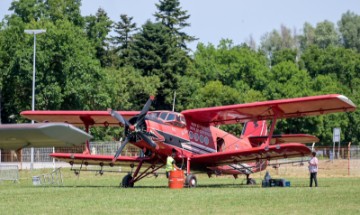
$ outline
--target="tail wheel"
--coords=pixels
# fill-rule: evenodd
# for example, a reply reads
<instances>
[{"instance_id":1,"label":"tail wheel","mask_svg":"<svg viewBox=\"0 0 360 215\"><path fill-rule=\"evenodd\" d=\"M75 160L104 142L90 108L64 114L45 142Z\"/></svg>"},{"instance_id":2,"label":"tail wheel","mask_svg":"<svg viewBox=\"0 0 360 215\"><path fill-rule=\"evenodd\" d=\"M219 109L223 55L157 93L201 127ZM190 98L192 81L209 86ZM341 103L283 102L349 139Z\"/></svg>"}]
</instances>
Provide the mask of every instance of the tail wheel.
<instances>
[{"instance_id":1,"label":"tail wheel","mask_svg":"<svg viewBox=\"0 0 360 215\"><path fill-rule=\"evenodd\" d=\"M132 178L131 174L129 174L125 176L122 181L121 186L124 188L133 187L134 185L135 184L131 182Z\"/></svg>"},{"instance_id":2,"label":"tail wheel","mask_svg":"<svg viewBox=\"0 0 360 215\"><path fill-rule=\"evenodd\" d=\"M185 184L186 186L190 188L193 188L197 186L197 180L195 175L191 174L190 174L186 177Z\"/></svg>"}]
</instances>

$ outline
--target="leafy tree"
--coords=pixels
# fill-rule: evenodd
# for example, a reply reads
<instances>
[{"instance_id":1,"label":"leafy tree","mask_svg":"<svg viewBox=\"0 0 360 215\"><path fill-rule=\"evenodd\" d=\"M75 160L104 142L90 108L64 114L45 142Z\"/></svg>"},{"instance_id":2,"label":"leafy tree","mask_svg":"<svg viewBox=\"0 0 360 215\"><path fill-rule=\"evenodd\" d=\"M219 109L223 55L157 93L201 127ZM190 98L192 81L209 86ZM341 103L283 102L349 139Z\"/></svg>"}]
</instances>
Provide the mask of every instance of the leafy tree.
<instances>
[{"instance_id":1,"label":"leafy tree","mask_svg":"<svg viewBox=\"0 0 360 215\"><path fill-rule=\"evenodd\" d=\"M270 33L268 33L262 36L261 41L261 49L266 53L268 57L272 64L273 57L273 54L278 51L284 49L296 49L297 45L297 40L296 36L293 36L290 29L281 24L280 31L274 30Z\"/></svg>"},{"instance_id":2,"label":"leafy tree","mask_svg":"<svg viewBox=\"0 0 360 215\"><path fill-rule=\"evenodd\" d=\"M282 40L281 47L282 49L285 48L291 49L296 47L297 45L297 38L295 34L294 36L290 29L283 25L281 25L280 28L280 33Z\"/></svg>"},{"instance_id":3,"label":"leafy tree","mask_svg":"<svg viewBox=\"0 0 360 215\"><path fill-rule=\"evenodd\" d=\"M156 21L160 21L164 25L170 30L170 34L175 36L175 38L179 40L178 45L182 48L187 49L186 42L191 42L197 39L196 38L188 35L180 30L191 25L187 21L190 17L190 15L187 15L187 11L181 9L179 0L159 0L159 4L155 4L158 10L154 15L156 17Z\"/></svg>"},{"instance_id":4,"label":"leafy tree","mask_svg":"<svg viewBox=\"0 0 360 215\"><path fill-rule=\"evenodd\" d=\"M9 9L9 10L14 12L15 15L20 17L23 22L28 23L32 20L38 21L42 16L43 14L44 6L43 1L35 0L19 0L17 1L12 1L11 5Z\"/></svg>"},{"instance_id":5,"label":"leafy tree","mask_svg":"<svg viewBox=\"0 0 360 215\"><path fill-rule=\"evenodd\" d=\"M101 90L98 82L102 81L102 75L99 62L96 58L96 52L94 47L90 41L88 41L85 32L80 28L67 21L57 21L56 26L52 25L46 26L47 30L45 44L43 50L47 52L44 58L43 68L39 66L39 71L46 71L45 76L49 75L54 77L61 88L62 95L64 96L60 109L94 109L99 107L99 104L106 105L107 96L101 94Z\"/></svg>"},{"instance_id":6,"label":"leafy tree","mask_svg":"<svg viewBox=\"0 0 360 215\"><path fill-rule=\"evenodd\" d=\"M255 40L253 36L251 34L246 41L245 44L246 42L247 46L249 46L252 50L256 50L257 45Z\"/></svg>"},{"instance_id":7,"label":"leafy tree","mask_svg":"<svg viewBox=\"0 0 360 215\"><path fill-rule=\"evenodd\" d=\"M95 16L93 15L86 17L86 27L85 25L87 35L90 40L94 43L96 50L96 57L99 59L102 66L103 67L111 65L110 59L108 59L109 51L109 45L107 41L108 40L107 36L108 34L111 30L112 22L105 11L103 9L99 8ZM107 47L108 49L105 48Z\"/></svg>"},{"instance_id":8,"label":"leafy tree","mask_svg":"<svg viewBox=\"0 0 360 215\"><path fill-rule=\"evenodd\" d=\"M207 107L227 105L241 103L241 98L237 90L234 89L228 86L223 85L220 81L210 81L203 87L198 89L194 94L189 102L188 108L194 108Z\"/></svg>"},{"instance_id":9,"label":"leafy tree","mask_svg":"<svg viewBox=\"0 0 360 215\"><path fill-rule=\"evenodd\" d=\"M206 45L200 42L199 44L198 42L197 48L194 54L194 61L193 68L190 70L192 75L199 79L200 80L204 83L205 83L210 80L219 80L218 73L217 69L215 68L216 62L217 51L216 47L212 44L210 44Z\"/></svg>"},{"instance_id":10,"label":"leafy tree","mask_svg":"<svg viewBox=\"0 0 360 215\"><path fill-rule=\"evenodd\" d=\"M194 54L194 75L199 78L202 82L206 83L209 81L219 80L225 85L234 87L237 81L241 80L249 84L252 89L260 90L265 87L264 73L269 69L266 66L266 58L262 55L251 49L246 45L240 46L234 46L231 40L221 40L217 49L211 43L207 46L201 43L198 44L197 50Z\"/></svg>"},{"instance_id":11,"label":"leafy tree","mask_svg":"<svg viewBox=\"0 0 360 215\"><path fill-rule=\"evenodd\" d=\"M132 23L133 17L129 17L125 14L121 14L120 17L121 20L115 24L114 30L117 34L116 35L112 37L112 42L118 46L114 49L115 53L121 54L120 55L120 56L125 62L122 64L128 64L128 60L130 49L130 44L133 40L133 33L137 30L136 23Z\"/></svg>"},{"instance_id":12,"label":"leafy tree","mask_svg":"<svg viewBox=\"0 0 360 215\"><path fill-rule=\"evenodd\" d=\"M287 61L286 62L282 62L274 66L269 73L266 74L267 79L268 81L267 88L265 88L263 92L267 99L273 100L275 99L290 98L306 96L312 94L311 87L311 79L308 73L304 70L300 70L297 65L291 62Z\"/></svg>"},{"instance_id":13,"label":"leafy tree","mask_svg":"<svg viewBox=\"0 0 360 215\"><path fill-rule=\"evenodd\" d=\"M269 60L271 61L273 53L281 49L281 39L282 41L280 34L275 30L274 29L271 33L267 33L262 36L261 39L261 48L266 54Z\"/></svg>"},{"instance_id":14,"label":"leafy tree","mask_svg":"<svg viewBox=\"0 0 360 215\"><path fill-rule=\"evenodd\" d=\"M341 19L338 23L339 29L342 35L342 40L344 44L345 48L351 48L356 49L359 53L360 51L360 16L355 14L355 13L348 11L346 13L342 15Z\"/></svg>"},{"instance_id":15,"label":"leafy tree","mask_svg":"<svg viewBox=\"0 0 360 215\"><path fill-rule=\"evenodd\" d=\"M157 101L158 101L155 105L156 109L170 109L172 103L173 93L178 86L178 77L185 74L187 63L188 65L188 58L185 52L174 45L174 42L166 27L160 23L152 23L151 21L147 21L143 26L141 31L134 36L134 41L131 46L131 50L129 59L131 64L137 69L141 70L144 76L158 76L161 82L161 86L158 90Z\"/></svg>"},{"instance_id":16,"label":"leafy tree","mask_svg":"<svg viewBox=\"0 0 360 215\"><path fill-rule=\"evenodd\" d=\"M330 46L324 49L315 46L311 46L304 52L301 58L301 63L302 67L306 68L309 73L311 77L315 77L320 74L325 75L329 74L337 78L341 83L349 88L351 92L354 92L354 88L355 86L353 82L357 78L359 77L360 67L359 68L360 55L355 51L350 49L346 49L342 47L338 47Z\"/></svg>"},{"instance_id":17,"label":"leafy tree","mask_svg":"<svg viewBox=\"0 0 360 215\"><path fill-rule=\"evenodd\" d=\"M120 110L140 110L149 97L149 95L157 95L157 90L160 86L160 79L156 76L142 76L140 71L128 66L129 67L123 67L119 69L113 69L109 68L104 70L104 86L105 90L109 95L110 102L109 103L109 107Z\"/></svg>"},{"instance_id":18,"label":"leafy tree","mask_svg":"<svg viewBox=\"0 0 360 215\"><path fill-rule=\"evenodd\" d=\"M315 41L314 39L315 44L319 46L321 48L325 48L331 45L339 45L339 42L340 40L338 32L337 32L333 23L329 21L326 21L318 23L315 29Z\"/></svg>"},{"instance_id":19,"label":"leafy tree","mask_svg":"<svg viewBox=\"0 0 360 215\"><path fill-rule=\"evenodd\" d=\"M189 102L191 101L193 96L198 89L202 87L202 85L201 81L197 78L191 75L186 75L180 76L180 74L177 78L178 82L178 86L175 90L176 96L176 101L175 105L174 110L179 112L181 111L189 108Z\"/></svg>"},{"instance_id":20,"label":"leafy tree","mask_svg":"<svg viewBox=\"0 0 360 215\"><path fill-rule=\"evenodd\" d=\"M75 25L81 27L83 27L84 23L84 19L81 15L80 6L81 8L81 0L41 0L39 1L44 2L44 6L45 8L44 13L46 17L48 17L54 22L65 19L69 21Z\"/></svg>"},{"instance_id":21,"label":"leafy tree","mask_svg":"<svg viewBox=\"0 0 360 215\"><path fill-rule=\"evenodd\" d=\"M10 10L14 11L14 14L22 19L23 22L28 23L32 21L38 21L41 19L49 19L55 22L59 20L67 19L74 24L81 27L84 23L83 17L82 17L80 12L81 0L19 0L17 1L13 1L9 9Z\"/></svg>"},{"instance_id":22,"label":"leafy tree","mask_svg":"<svg viewBox=\"0 0 360 215\"><path fill-rule=\"evenodd\" d=\"M349 123L347 127L343 128L342 129L342 130L344 134L344 142L351 142L357 145L359 145L360 137L360 130L359 132L360 124L360 116L359 111L357 111L353 113L349 113L345 114L347 115L349 119ZM360 103L355 103L358 104ZM358 99L357 101L359 101Z\"/></svg>"},{"instance_id":23,"label":"leafy tree","mask_svg":"<svg viewBox=\"0 0 360 215\"><path fill-rule=\"evenodd\" d=\"M300 49L303 51L308 47L311 45L313 45L315 42L315 28L310 24L311 23L305 22L303 28L303 34L298 36L299 38L300 45Z\"/></svg>"},{"instance_id":24,"label":"leafy tree","mask_svg":"<svg viewBox=\"0 0 360 215\"><path fill-rule=\"evenodd\" d=\"M249 84L242 80L240 80L235 82L234 89L235 89L239 92L240 96L240 102L242 103L246 103L260 101L265 101L266 99L262 92L258 90L254 89L249 86Z\"/></svg>"},{"instance_id":25,"label":"leafy tree","mask_svg":"<svg viewBox=\"0 0 360 215\"><path fill-rule=\"evenodd\" d=\"M276 65L282 62L291 61L289 62L297 63L297 51L293 49L286 48L274 52L273 54L272 61L271 65Z\"/></svg>"},{"instance_id":26,"label":"leafy tree","mask_svg":"<svg viewBox=\"0 0 360 215\"><path fill-rule=\"evenodd\" d=\"M31 74L24 71L25 70L32 71L32 64L25 61L26 55L24 51L24 33L25 24L19 16L12 16L12 18L4 19L4 24L5 28L0 32L0 59L1 65L0 69L1 73L0 74L2 101L2 107L1 112L2 122L15 122L18 117L18 110L22 110L18 107L27 107L27 110L31 108ZM26 82L30 85L23 86L22 82ZM16 116L10 118L11 115ZM13 87L18 86L20 87Z\"/></svg>"},{"instance_id":27,"label":"leafy tree","mask_svg":"<svg viewBox=\"0 0 360 215\"><path fill-rule=\"evenodd\" d=\"M33 54L33 36L24 34L24 29L37 29L42 28L47 30L47 32L37 37L36 66L36 92L35 109L88 109L99 108L99 104L103 105L106 104L107 94L102 94L98 84L102 79L101 70L99 70L99 64L95 57L95 52L93 47L87 38L83 30L67 20L57 21L56 25L49 21L32 22L25 25L19 17L13 16L8 21L8 27L2 31L4 41L1 45L2 54L0 57L3 63L2 70L6 72L3 78L3 100L7 102L3 105L3 113L5 116L16 115L15 121L19 117L18 113L22 110L31 109L32 76Z\"/></svg>"},{"instance_id":28,"label":"leafy tree","mask_svg":"<svg viewBox=\"0 0 360 215\"><path fill-rule=\"evenodd\" d=\"M336 94L342 92L344 92L344 86L340 83L339 83L337 79L330 75L318 75L313 79L312 88L317 94Z\"/></svg>"}]
</instances>

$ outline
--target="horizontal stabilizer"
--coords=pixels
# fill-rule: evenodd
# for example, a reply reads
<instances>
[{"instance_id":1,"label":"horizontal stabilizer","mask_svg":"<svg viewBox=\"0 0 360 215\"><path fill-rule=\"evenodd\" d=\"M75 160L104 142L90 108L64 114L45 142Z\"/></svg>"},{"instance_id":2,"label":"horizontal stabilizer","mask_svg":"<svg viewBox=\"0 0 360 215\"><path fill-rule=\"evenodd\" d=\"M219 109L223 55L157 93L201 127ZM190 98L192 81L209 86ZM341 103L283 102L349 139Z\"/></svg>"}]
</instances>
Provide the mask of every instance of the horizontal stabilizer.
<instances>
[{"instance_id":1,"label":"horizontal stabilizer","mask_svg":"<svg viewBox=\"0 0 360 215\"><path fill-rule=\"evenodd\" d=\"M92 136L82 130L71 125L66 123L37 123L33 124L4 124L0 125L0 149L6 149L17 150L26 147L65 147L78 146L82 144L86 141L92 138Z\"/></svg>"}]
</instances>

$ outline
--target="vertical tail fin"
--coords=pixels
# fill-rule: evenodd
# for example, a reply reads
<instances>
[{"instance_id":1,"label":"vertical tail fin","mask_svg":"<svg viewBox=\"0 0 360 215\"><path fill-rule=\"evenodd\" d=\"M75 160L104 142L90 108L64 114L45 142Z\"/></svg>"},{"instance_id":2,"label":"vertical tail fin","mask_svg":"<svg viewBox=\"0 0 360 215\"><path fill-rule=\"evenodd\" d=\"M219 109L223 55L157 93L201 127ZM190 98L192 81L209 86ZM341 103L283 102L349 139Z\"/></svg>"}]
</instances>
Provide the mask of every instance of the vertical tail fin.
<instances>
[{"instance_id":1,"label":"vertical tail fin","mask_svg":"<svg viewBox=\"0 0 360 215\"><path fill-rule=\"evenodd\" d=\"M247 136L266 136L268 133L267 129L267 125L266 120L261 120L263 121L250 121L246 123L245 124L242 133L242 135Z\"/></svg>"}]
</instances>

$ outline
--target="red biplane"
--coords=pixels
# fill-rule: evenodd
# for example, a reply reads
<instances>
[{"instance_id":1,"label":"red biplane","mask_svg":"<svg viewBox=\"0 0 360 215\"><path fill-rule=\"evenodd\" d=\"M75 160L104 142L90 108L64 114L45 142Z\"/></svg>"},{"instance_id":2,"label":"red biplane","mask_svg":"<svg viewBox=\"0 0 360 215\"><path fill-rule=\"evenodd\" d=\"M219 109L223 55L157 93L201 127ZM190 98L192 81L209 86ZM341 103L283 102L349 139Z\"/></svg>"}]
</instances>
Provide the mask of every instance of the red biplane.
<instances>
[{"instance_id":1,"label":"red biplane","mask_svg":"<svg viewBox=\"0 0 360 215\"><path fill-rule=\"evenodd\" d=\"M312 116L340 112L354 111L356 107L353 102L343 95L334 94L299 98L287 99L205 108L186 110L179 113L168 111L149 111L153 97L148 100L141 111L115 111L110 109L106 111L25 111L20 114L26 118L42 123L10 125L2 125L0 129L0 148L11 149L20 149L24 147L73 146L86 143L84 153L53 153L49 155L61 161L66 161L72 165L77 164L86 165L111 166L127 165L131 167L136 167L134 172L125 176L122 181L122 187L132 187L136 182L149 175L154 173L165 165L167 156L169 156L174 148L177 152L175 159L186 171L186 186L195 187L197 182L194 172L205 172L210 176L214 174L230 174L236 177L241 174L246 176L249 184L254 182L249 175L266 169L270 161L285 158L302 157L310 155L311 151L304 143L310 143L319 141L315 136L304 134L291 134L273 135L276 123L278 119ZM115 155L91 155L89 148L89 140L92 136L88 134L90 126L121 126L125 128L125 139ZM238 137L219 129L219 125L244 123L242 134ZM121 152L129 142L143 151L143 156L136 157L126 156L120 156ZM86 132L77 128L84 127ZM266 125L268 121L272 122L270 126Z\"/></svg>"}]
</instances>

